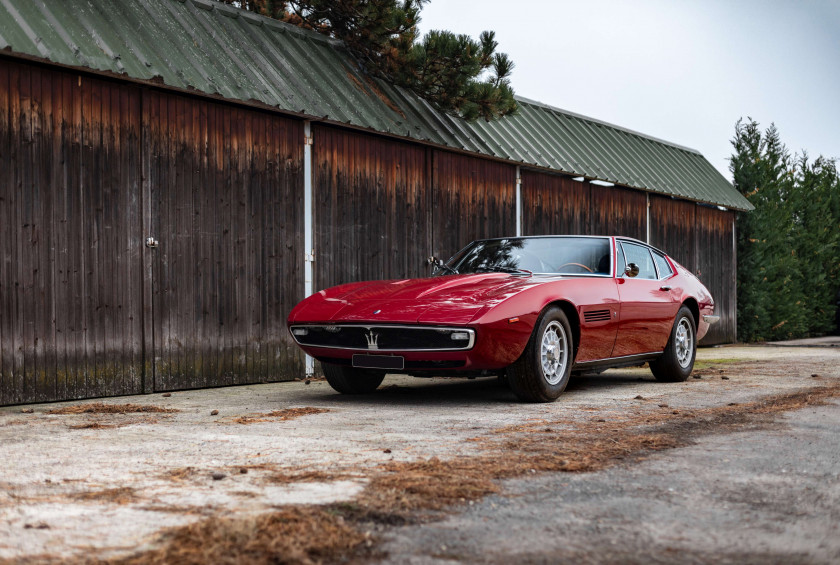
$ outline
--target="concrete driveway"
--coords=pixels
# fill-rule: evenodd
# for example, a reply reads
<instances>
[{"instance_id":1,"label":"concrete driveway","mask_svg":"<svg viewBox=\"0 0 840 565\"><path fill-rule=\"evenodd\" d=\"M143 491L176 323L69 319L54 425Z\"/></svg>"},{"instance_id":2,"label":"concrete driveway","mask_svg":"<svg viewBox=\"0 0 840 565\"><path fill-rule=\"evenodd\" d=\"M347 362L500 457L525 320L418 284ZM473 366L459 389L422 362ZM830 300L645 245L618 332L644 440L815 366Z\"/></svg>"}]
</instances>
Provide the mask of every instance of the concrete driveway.
<instances>
[{"instance_id":1,"label":"concrete driveway","mask_svg":"<svg viewBox=\"0 0 840 565\"><path fill-rule=\"evenodd\" d=\"M280 555L288 562L355 560L409 562L553 562L562 557L580 562L643 561L719 560L714 556L734 560L829 562L839 555L840 451L836 395L840 394L840 349L829 347L752 346L700 349L695 377L678 384L656 383L647 369L625 369L574 379L561 399L551 404L520 404L497 379L416 379L391 375L373 396L339 396L323 381L270 384L0 409L0 561L97 560L101 559L211 561L268 562ZM752 535L751 523L764 535Z\"/></svg>"}]
</instances>

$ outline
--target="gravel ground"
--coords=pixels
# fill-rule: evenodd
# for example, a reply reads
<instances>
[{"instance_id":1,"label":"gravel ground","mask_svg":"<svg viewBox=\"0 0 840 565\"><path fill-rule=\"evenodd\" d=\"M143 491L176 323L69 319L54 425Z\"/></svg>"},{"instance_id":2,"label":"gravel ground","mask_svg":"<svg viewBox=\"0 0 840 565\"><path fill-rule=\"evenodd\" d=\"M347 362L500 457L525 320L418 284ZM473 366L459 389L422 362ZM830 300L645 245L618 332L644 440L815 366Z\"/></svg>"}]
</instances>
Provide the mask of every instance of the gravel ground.
<instances>
[{"instance_id":1,"label":"gravel ground","mask_svg":"<svg viewBox=\"0 0 840 565\"><path fill-rule=\"evenodd\" d=\"M422 564L461 562L518 563L836 563L840 562L840 402L797 411L779 418L779 428L706 437L693 446L659 453L643 463L616 467L601 472L577 474L551 473L532 478L504 481L502 496L493 495L442 521L427 525L401 528L389 533L382 549L390 555L384 562Z\"/></svg>"},{"instance_id":2,"label":"gravel ground","mask_svg":"<svg viewBox=\"0 0 840 565\"><path fill-rule=\"evenodd\" d=\"M351 501L365 489L371 470L388 461L409 461L481 454L482 441L502 428L547 420L573 426L598 413L607 419L632 412L648 413L662 404L673 410L723 406L815 386L840 378L839 348L712 347L699 351L699 377L677 384L656 383L646 369L625 369L574 379L559 402L536 405L520 404L497 380L415 379L391 375L376 394L365 397L339 396L323 381L272 384L105 399L107 405L131 404L176 411L118 414L52 414L48 412L93 401L0 408L0 558L119 556L153 544L159 531L214 516L254 515L291 504ZM669 551L689 552L704 561L703 555L778 554L779 547L789 549L785 556L822 561L837 551L838 541L821 548L818 543L837 522L838 408L834 405L794 413L779 429L711 437L694 446L657 454L644 462L586 474L546 474L503 483L502 494L477 502L465 512L453 508L457 529L442 522L390 531L383 546L394 562L459 558L474 561L505 561L510 557L538 562L588 555L587 537L606 549L593 562L651 555L668 562ZM788 482L792 476L820 487L820 505L814 492ZM754 523L755 536L748 528L740 538L732 524ZM320 408L292 419L285 409ZM768 504L751 506L744 502L766 494ZM835 428L820 428L807 422L834 422ZM628 553L610 553L613 539ZM324 473L320 480L300 476L310 472ZM739 546L741 539L757 541L753 546ZM505 520L518 520L515 530Z\"/></svg>"}]
</instances>

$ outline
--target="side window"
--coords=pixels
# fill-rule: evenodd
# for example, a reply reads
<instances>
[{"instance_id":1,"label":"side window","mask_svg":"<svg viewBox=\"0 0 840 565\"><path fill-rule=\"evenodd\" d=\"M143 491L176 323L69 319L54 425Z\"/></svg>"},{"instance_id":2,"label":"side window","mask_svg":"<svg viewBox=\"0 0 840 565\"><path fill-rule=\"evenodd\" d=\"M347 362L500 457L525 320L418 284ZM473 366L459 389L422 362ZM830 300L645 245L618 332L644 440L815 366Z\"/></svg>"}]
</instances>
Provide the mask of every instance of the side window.
<instances>
[{"instance_id":1,"label":"side window","mask_svg":"<svg viewBox=\"0 0 840 565\"><path fill-rule=\"evenodd\" d=\"M654 260L659 274L659 278L662 279L667 277L674 273L665 257L659 253L653 252Z\"/></svg>"},{"instance_id":2,"label":"side window","mask_svg":"<svg viewBox=\"0 0 840 565\"><path fill-rule=\"evenodd\" d=\"M653 260L650 251L645 247L622 241L621 245L624 251L627 263L635 263L639 268L639 275L635 278L646 279L655 279L657 278Z\"/></svg>"},{"instance_id":3,"label":"side window","mask_svg":"<svg viewBox=\"0 0 840 565\"><path fill-rule=\"evenodd\" d=\"M621 244L616 244L616 277L621 277L625 271L626 265L624 254L622 250Z\"/></svg>"}]
</instances>

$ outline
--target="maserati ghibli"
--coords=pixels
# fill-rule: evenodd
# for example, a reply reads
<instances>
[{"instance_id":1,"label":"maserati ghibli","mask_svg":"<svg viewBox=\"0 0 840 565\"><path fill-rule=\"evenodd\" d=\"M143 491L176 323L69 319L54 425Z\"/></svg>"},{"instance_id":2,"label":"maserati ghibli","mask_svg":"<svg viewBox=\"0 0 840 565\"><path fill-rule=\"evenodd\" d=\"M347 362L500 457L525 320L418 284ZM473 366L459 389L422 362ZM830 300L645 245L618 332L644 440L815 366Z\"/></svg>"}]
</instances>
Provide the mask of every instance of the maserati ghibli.
<instances>
[{"instance_id":1,"label":"maserati ghibli","mask_svg":"<svg viewBox=\"0 0 840 565\"><path fill-rule=\"evenodd\" d=\"M537 236L474 240L446 262L431 256L428 262L435 270L431 277L351 283L322 290L301 301L290 313L287 325L297 345L321 363L327 381L338 392L350 395L375 391L387 373L404 373L416 376L451 375L498 375L504 377L520 400L534 402L554 401L563 392L572 373L599 372L609 368L648 364L656 380L668 382L684 381L693 369L697 344L716 320L713 299L706 287L689 271L660 250L631 238L606 236Z\"/></svg>"}]
</instances>

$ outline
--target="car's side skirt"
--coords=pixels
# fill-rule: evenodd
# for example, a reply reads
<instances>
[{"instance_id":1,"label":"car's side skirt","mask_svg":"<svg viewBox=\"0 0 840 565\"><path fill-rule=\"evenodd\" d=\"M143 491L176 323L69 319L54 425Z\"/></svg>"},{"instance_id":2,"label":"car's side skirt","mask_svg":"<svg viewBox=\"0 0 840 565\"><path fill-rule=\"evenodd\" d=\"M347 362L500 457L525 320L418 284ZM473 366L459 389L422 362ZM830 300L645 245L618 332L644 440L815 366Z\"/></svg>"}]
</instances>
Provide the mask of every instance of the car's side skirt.
<instances>
[{"instance_id":1,"label":"car's side skirt","mask_svg":"<svg viewBox=\"0 0 840 565\"><path fill-rule=\"evenodd\" d=\"M653 360L662 355L663 351L651 352L626 356L614 357L580 362L576 362L573 367L573 370L615 368L636 365Z\"/></svg>"}]
</instances>

